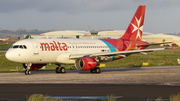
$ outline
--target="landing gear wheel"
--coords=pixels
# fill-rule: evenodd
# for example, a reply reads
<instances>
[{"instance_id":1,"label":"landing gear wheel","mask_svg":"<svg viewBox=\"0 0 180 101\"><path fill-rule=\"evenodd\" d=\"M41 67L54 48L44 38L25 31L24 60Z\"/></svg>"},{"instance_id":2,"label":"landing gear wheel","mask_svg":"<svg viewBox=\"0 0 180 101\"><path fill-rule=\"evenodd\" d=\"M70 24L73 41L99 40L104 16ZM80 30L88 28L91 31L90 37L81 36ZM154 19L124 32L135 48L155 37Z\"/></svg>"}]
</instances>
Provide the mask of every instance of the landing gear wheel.
<instances>
[{"instance_id":1,"label":"landing gear wheel","mask_svg":"<svg viewBox=\"0 0 180 101\"><path fill-rule=\"evenodd\" d=\"M91 70L89 71L92 73L100 73L101 71L99 67L97 67Z\"/></svg>"},{"instance_id":2,"label":"landing gear wheel","mask_svg":"<svg viewBox=\"0 0 180 101\"><path fill-rule=\"evenodd\" d=\"M63 67L60 68L60 73L65 73L66 71L67 70Z\"/></svg>"},{"instance_id":3,"label":"landing gear wheel","mask_svg":"<svg viewBox=\"0 0 180 101\"><path fill-rule=\"evenodd\" d=\"M99 67L96 67L95 69L95 73L100 73L101 71Z\"/></svg>"},{"instance_id":4,"label":"landing gear wheel","mask_svg":"<svg viewBox=\"0 0 180 101\"><path fill-rule=\"evenodd\" d=\"M31 71L29 70L25 70L25 75L30 75L31 73Z\"/></svg>"},{"instance_id":5,"label":"landing gear wheel","mask_svg":"<svg viewBox=\"0 0 180 101\"><path fill-rule=\"evenodd\" d=\"M63 67L57 67L55 71L57 73L65 73L66 71L67 70Z\"/></svg>"},{"instance_id":6,"label":"landing gear wheel","mask_svg":"<svg viewBox=\"0 0 180 101\"><path fill-rule=\"evenodd\" d=\"M95 73L95 69L93 69L89 71L92 73Z\"/></svg>"},{"instance_id":7,"label":"landing gear wheel","mask_svg":"<svg viewBox=\"0 0 180 101\"><path fill-rule=\"evenodd\" d=\"M60 73L60 67L57 67L55 71L56 73Z\"/></svg>"}]
</instances>

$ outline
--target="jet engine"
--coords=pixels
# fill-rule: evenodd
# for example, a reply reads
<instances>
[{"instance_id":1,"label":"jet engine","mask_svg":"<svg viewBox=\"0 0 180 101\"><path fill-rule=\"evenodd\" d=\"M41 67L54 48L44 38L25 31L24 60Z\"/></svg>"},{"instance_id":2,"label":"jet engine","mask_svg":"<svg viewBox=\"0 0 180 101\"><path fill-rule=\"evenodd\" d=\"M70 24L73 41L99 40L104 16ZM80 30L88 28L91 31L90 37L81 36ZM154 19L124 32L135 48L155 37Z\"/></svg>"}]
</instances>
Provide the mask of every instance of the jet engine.
<instances>
[{"instance_id":1,"label":"jet engine","mask_svg":"<svg viewBox=\"0 0 180 101\"><path fill-rule=\"evenodd\" d=\"M97 60L96 62L95 58L89 57L81 57L77 59L76 59L75 63L75 67L80 70L84 71L91 70L95 68L96 68L97 64Z\"/></svg>"}]
</instances>

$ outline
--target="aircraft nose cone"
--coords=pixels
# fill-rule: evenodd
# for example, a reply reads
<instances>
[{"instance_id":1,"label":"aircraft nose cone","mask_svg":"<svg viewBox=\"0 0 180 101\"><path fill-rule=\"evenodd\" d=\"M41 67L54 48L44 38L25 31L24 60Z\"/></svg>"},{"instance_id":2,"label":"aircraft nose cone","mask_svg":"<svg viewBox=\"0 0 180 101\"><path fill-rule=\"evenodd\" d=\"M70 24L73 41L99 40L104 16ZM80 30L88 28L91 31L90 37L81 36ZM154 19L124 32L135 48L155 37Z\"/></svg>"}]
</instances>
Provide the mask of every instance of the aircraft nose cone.
<instances>
[{"instance_id":1,"label":"aircraft nose cone","mask_svg":"<svg viewBox=\"0 0 180 101\"><path fill-rule=\"evenodd\" d=\"M13 60L13 56L11 52L7 51L5 55L6 58L11 61Z\"/></svg>"}]
</instances>

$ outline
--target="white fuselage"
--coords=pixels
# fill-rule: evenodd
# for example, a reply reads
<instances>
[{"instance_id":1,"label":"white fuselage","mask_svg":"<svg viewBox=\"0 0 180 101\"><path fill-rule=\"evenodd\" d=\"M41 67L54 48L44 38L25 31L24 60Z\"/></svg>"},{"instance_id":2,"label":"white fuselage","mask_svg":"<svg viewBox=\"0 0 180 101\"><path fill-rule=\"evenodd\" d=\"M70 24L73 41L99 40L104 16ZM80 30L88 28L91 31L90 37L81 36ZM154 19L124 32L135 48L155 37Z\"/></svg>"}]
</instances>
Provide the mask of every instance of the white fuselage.
<instances>
[{"instance_id":1,"label":"white fuselage","mask_svg":"<svg viewBox=\"0 0 180 101\"><path fill-rule=\"evenodd\" d=\"M88 54L104 52L111 52L111 51L116 49L116 48L110 45L109 46L101 40L99 39L47 39L24 39L26 40L21 40L13 44L13 45L6 53L6 55L7 59L8 59L15 62L24 63L53 63L70 64L74 64L75 60L76 59L68 59L69 55L74 54ZM23 45L27 47L25 48L19 47Z\"/></svg>"}]
</instances>

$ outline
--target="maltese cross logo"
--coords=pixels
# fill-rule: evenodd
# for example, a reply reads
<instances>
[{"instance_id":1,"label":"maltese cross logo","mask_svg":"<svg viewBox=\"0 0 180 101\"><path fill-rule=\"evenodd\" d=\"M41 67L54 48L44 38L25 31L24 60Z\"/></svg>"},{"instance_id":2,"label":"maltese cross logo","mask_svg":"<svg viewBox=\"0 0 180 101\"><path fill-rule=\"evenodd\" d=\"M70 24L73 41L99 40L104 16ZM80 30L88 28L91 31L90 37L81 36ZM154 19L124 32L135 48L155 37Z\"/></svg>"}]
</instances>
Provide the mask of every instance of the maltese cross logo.
<instances>
[{"instance_id":1,"label":"maltese cross logo","mask_svg":"<svg viewBox=\"0 0 180 101\"><path fill-rule=\"evenodd\" d=\"M139 20L135 17L137 24L137 26L132 23L131 23L134 28L132 32L133 34L137 29L138 31L137 32L136 39L139 37L141 40L141 34L140 33L142 32L139 32L143 30L143 26L144 25L140 26L141 20L141 16Z\"/></svg>"}]
</instances>

